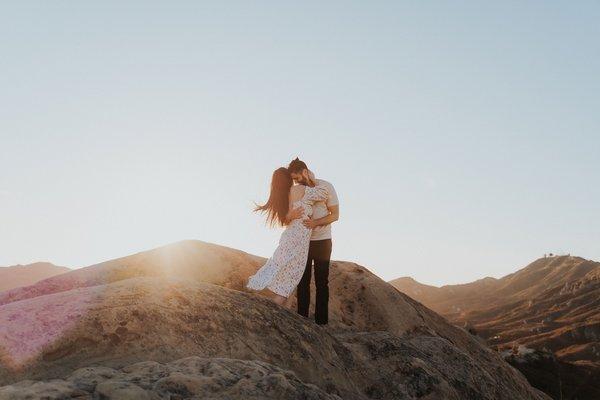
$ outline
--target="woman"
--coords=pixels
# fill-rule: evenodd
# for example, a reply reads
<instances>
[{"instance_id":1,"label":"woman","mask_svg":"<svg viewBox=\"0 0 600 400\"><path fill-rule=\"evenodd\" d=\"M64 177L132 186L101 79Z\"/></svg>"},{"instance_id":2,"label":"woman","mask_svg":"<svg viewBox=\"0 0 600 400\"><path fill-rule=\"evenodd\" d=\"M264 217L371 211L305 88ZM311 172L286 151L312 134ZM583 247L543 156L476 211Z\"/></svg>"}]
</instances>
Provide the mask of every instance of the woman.
<instances>
[{"instance_id":1,"label":"woman","mask_svg":"<svg viewBox=\"0 0 600 400\"><path fill-rule=\"evenodd\" d=\"M276 169L272 176L270 196L268 200L263 206L257 206L254 210L266 213L268 222L271 226L276 225L287 226L272 257L248 281L247 288L255 290L269 289L274 295L273 301L280 305L284 304L299 282L303 274L306 264L310 242L311 230L303 225L302 220L312 215L312 205L317 201L325 201L327 197L327 190L316 186L312 176L308 177L308 186L300 185L295 186L288 170L284 167ZM302 218L287 221L287 216L290 209L303 207L303 214Z\"/></svg>"}]
</instances>

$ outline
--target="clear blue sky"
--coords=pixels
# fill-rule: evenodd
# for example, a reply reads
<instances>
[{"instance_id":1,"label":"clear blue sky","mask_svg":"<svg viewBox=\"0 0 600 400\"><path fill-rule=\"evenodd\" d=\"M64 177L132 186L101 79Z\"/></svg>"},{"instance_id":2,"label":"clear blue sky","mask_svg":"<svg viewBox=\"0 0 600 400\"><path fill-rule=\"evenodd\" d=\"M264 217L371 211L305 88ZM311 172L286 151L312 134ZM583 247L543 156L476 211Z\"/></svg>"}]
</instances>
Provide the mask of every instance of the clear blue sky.
<instances>
[{"instance_id":1,"label":"clear blue sky","mask_svg":"<svg viewBox=\"0 0 600 400\"><path fill-rule=\"evenodd\" d=\"M299 154L317 174L335 184L341 201L341 218L334 228L334 258L359 262L386 279L408 275L430 284L456 283L509 273L547 252L566 252L600 260L600 3L594 1L412 2L283 2L22 1L3 4L0 21L0 266L44 260L76 268L184 239L203 239L268 257L275 247L280 232L265 228L260 216L251 213L252 202L265 200L272 171Z\"/></svg>"}]
</instances>

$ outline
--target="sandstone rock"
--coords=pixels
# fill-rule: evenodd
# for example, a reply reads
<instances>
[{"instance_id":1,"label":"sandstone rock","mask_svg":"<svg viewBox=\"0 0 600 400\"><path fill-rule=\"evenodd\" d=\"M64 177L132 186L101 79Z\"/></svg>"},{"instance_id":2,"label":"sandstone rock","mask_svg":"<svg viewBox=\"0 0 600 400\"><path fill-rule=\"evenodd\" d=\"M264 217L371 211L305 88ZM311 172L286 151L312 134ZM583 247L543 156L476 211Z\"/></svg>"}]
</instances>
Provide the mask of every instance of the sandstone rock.
<instances>
[{"instance_id":1,"label":"sandstone rock","mask_svg":"<svg viewBox=\"0 0 600 400\"><path fill-rule=\"evenodd\" d=\"M493 354L483 353L476 357L462 350L446 339L434 336L407 336L400 338L387 332L363 332L337 335L353 358L351 364L358 367L352 369L353 381L363 388L366 395L371 398L406 399L467 399L506 400L528 398L532 396L529 386L520 384L522 378L518 372L495 364ZM506 386L506 382L513 382L509 390ZM487 358L486 362L481 361Z\"/></svg>"},{"instance_id":2,"label":"sandstone rock","mask_svg":"<svg viewBox=\"0 0 600 400\"><path fill-rule=\"evenodd\" d=\"M173 361L194 355L205 359L224 358L271 364L285 371L292 371L305 386L313 385L327 395L349 399L431 399L435 398L510 399L545 399L544 395L529 386L523 376L466 332L447 323L444 319L398 291L362 267L352 263L334 262L331 268L331 325L323 327L256 294L242 292L245 281L262 263L262 259L231 249L188 241L79 270L0 296L0 384L12 384L24 379L65 379L78 390L92 393L99 387L107 393L127 390L142 396L137 386L155 397L162 390L212 390L216 384L213 378L207 379L205 371L200 375L170 369ZM246 391L269 389L282 396L294 396L292 379L282 372L272 372L267 380L246 381L227 392L226 398L244 398Z\"/></svg>"},{"instance_id":3,"label":"sandstone rock","mask_svg":"<svg viewBox=\"0 0 600 400\"><path fill-rule=\"evenodd\" d=\"M28 380L0 388L0 400L23 400L36 399L53 400L72 399L91 400L92 398L89 393L79 389L72 383L61 380L54 380L43 382L38 382Z\"/></svg>"},{"instance_id":4,"label":"sandstone rock","mask_svg":"<svg viewBox=\"0 0 600 400\"><path fill-rule=\"evenodd\" d=\"M26 378L58 378L76 369L90 365L121 367L134 362L147 360L165 362L193 354L211 357L227 357L263 360L295 371L310 382L315 382L324 387L334 386L343 391L354 391L340 359L335 352L335 339L321 328L263 298L209 284L188 282L172 278L133 278L107 285L93 286L34 298L5 305L0 310L0 337L4 350L3 364L0 368L0 383Z\"/></svg>"},{"instance_id":5,"label":"sandstone rock","mask_svg":"<svg viewBox=\"0 0 600 400\"><path fill-rule=\"evenodd\" d=\"M102 382L97 385L94 393L95 397L103 399L112 399L141 400L151 400L152 393L143 389L136 385L129 382L117 381L105 381L107 382Z\"/></svg>"},{"instance_id":6,"label":"sandstone rock","mask_svg":"<svg viewBox=\"0 0 600 400\"><path fill-rule=\"evenodd\" d=\"M34 398L63 399L69 398L90 399L123 400L192 399L238 399L311 400L341 400L338 396L330 395L316 386L304 383L298 379L294 373L263 362L218 358L189 357L166 364L144 362L127 366L119 371L103 367L87 368L83 371L79 370L64 380L55 380L47 382L39 382L25 381L0 388L0 400L24 400ZM82 380L81 375L94 377L95 384L91 385L86 379Z\"/></svg>"}]
</instances>

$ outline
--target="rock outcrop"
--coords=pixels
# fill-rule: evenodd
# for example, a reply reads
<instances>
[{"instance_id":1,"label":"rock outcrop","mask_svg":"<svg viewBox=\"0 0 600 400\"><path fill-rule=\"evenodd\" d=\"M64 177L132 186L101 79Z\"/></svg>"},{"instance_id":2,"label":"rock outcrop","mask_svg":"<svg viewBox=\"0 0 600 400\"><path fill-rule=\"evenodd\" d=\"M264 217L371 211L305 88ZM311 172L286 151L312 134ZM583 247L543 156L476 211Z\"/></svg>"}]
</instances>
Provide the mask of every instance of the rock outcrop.
<instances>
[{"instance_id":1,"label":"rock outcrop","mask_svg":"<svg viewBox=\"0 0 600 400\"><path fill-rule=\"evenodd\" d=\"M152 361L139 362L119 369L104 367L89 367L76 370L66 378L43 382L23 381L17 384L0 388L0 398L9 399L41 398L62 399L74 398L81 399L109 399L152 400L177 398L226 399L235 398L253 400L273 399L316 400L342 400L337 396L328 394L316 386L304 383L293 373L264 362L217 358L204 358L193 356L163 364Z\"/></svg>"},{"instance_id":2,"label":"rock outcrop","mask_svg":"<svg viewBox=\"0 0 600 400\"><path fill-rule=\"evenodd\" d=\"M262 264L263 259L236 250L194 241L186 241L78 270L0 295L0 385L0 398L23 398L18 393L31 393L54 386L58 392L72 390L84 398L102 391L104 398L116 398L119 389L162 399L174 387L182 388L178 398L192 398L196 393L212 393L205 398L260 398L425 399L546 399L545 395L531 387L520 373L464 331L450 325L441 317L399 292L364 268L352 263L333 262L330 275L331 325L323 327L256 294L243 292L244 281ZM217 365L230 371L233 376L223 380L207 374L207 367L195 367L182 372L176 368L179 364ZM83 369L111 371L95 384L78 385L73 380ZM132 378L131 365L151 365L165 371ZM178 377L167 389L158 382L171 375ZM250 391L247 397L241 394L242 387Z\"/></svg>"}]
</instances>

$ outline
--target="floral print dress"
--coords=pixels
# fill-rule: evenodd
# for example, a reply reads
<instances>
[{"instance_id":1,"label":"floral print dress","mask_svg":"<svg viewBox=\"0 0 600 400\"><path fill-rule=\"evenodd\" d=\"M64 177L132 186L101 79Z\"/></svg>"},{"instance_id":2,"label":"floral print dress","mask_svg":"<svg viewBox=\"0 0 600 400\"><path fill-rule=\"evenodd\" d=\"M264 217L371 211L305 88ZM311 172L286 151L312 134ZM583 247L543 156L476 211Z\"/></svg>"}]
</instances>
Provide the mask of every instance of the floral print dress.
<instances>
[{"instance_id":1,"label":"floral print dress","mask_svg":"<svg viewBox=\"0 0 600 400\"><path fill-rule=\"evenodd\" d=\"M326 189L318 186L312 187L306 186L304 196L299 200L293 203L294 208L301 206L304 208L303 217L292 221L286 228L282 234L278 246L273 255L248 281L247 288L255 290L261 290L266 288L279 295L289 297L298 284L304 272L306 265L312 230L303 225L302 220L312 215L312 205L316 202L326 200L328 193Z\"/></svg>"}]
</instances>

